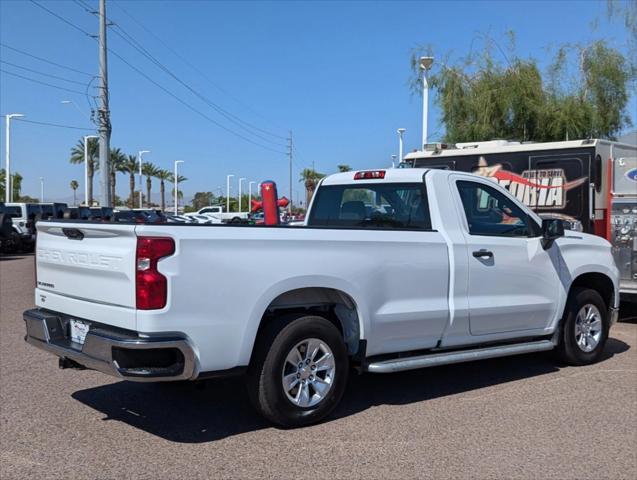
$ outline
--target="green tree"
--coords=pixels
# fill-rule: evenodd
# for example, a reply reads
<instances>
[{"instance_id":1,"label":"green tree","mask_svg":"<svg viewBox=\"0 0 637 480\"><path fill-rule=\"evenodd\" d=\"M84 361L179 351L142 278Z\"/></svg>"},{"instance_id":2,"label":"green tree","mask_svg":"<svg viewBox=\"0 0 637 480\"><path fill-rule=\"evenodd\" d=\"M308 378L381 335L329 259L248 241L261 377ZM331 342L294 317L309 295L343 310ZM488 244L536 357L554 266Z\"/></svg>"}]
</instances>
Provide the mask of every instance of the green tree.
<instances>
[{"instance_id":1,"label":"green tree","mask_svg":"<svg viewBox=\"0 0 637 480\"><path fill-rule=\"evenodd\" d=\"M146 176L146 205L149 209L152 205L151 194L152 182L152 178L156 176L160 169L153 164L149 162L144 162L142 165L142 174Z\"/></svg>"},{"instance_id":2,"label":"green tree","mask_svg":"<svg viewBox=\"0 0 637 480\"><path fill-rule=\"evenodd\" d=\"M565 45L559 49L548 71L543 75L535 60L516 57L511 33L511 43L506 52L487 37L484 49L473 52L455 63L450 62L447 57L437 62L428 77L429 83L435 91L446 131L443 139L447 142L480 141L498 138L528 141L551 141L593 137L614 139L621 130L630 124L627 108L629 84L635 78L630 64L620 52L610 47L602 40L585 46ZM417 58L427 50L419 49L412 56L412 89L421 91L422 83ZM493 52L497 46L497 57Z\"/></svg>"},{"instance_id":3,"label":"green tree","mask_svg":"<svg viewBox=\"0 0 637 480\"><path fill-rule=\"evenodd\" d=\"M171 196L174 200L175 192L175 178L174 174L171 173L170 178L171 183L173 183L173 187L171 190ZM178 175L177 178L179 185L183 182L188 180L186 176ZM179 200L183 199L183 191L178 189L177 194L178 200Z\"/></svg>"},{"instance_id":4,"label":"green tree","mask_svg":"<svg viewBox=\"0 0 637 480\"><path fill-rule=\"evenodd\" d=\"M11 183L13 196L11 197L13 201L19 201L21 197L20 195L21 189L21 183L23 179L22 175L18 171L11 175L12 178ZM0 170L0 201L4 201L5 196L5 192L6 172L4 168Z\"/></svg>"},{"instance_id":5,"label":"green tree","mask_svg":"<svg viewBox=\"0 0 637 480\"><path fill-rule=\"evenodd\" d=\"M89 138L87 145L87 156L88 162L87 169L88 183L87 187L88 193L88 205L92 205L93 199L93 179L95 171L99 168L98 160L99 152L99 145L97 139ZM82 137L75 146L71 150L70 164L84 164L84 140Z\"/></svg>"},{"instance_id":6,"label":"green tree","mask_svg":"<svg viewBox=\"0 0 637 480\"><path fill-rule=\"evenodd\" d=\"M76 192L79 187L79 184L77 180L72 180L70 183L70 188L72 189L73 193L73 205L76 206L77 204L76 196Z\"/></svg>"},{"instance_id":7,"label":"green tree","mask_svg":"<svg viewBox=\"0 0 637 480\"><path fill-rule=\"evenodd\" d=\"M212 204L214 199L214 196L212 192L196 192L192 200L191 204L195 211L197 211L203 208Z\"/></svg>"},{"instance_id":8,"label":"green tree","mask_svg":"<svg viewBox=\"0 0 637 480\"><path fill-rule=\"evenodd\" d=\"M337 165L338 172L344 173L342 172L348 172L352 170L351 166L346 164L341 164Z\"/></svg>"},{"instance_id":9,"label":"green tree","mask_svg":"<svg viewBox=\"0 0 637 480\"><path fill-rule=\"evenodd\" d=\"M315 169L305 168L300 173L300 181L304 182L304 185L306 189L306 205L308 205L313 196L318 181L325 176L325 175L314 170Z\"/></svg>"},{"instance_id":10,"label":"green tree","mask_svg":"<svg viewBox=\"0 0 637 480\"><path fill-rule=\"evenodd\" d=\"M135 155L127 155L121 166L121 171L124 173L129 175L129 197L126 203L129 208L134 208L135 202L135 176L138 171L138 164L137 159Z\"/></svg>"},{"instance_id":11,"label":"green tree","mask_svg":"<svg viewBox=\"0 0 637 480\"><path fill-rule=\"evenodd\" d=\"M124 170L124 166L127 160L126 155L119 148L115 148L110 150L110 160L109 164L110 172L109 171L111 186L111 197L115 205L116 189L116 173L128 173Z\"/></svg>"},{"instance_id":12,"label":"green tree","mask_svg":"<svg viewBox=\"0 0 637 480\"><path fill-rule=\"evenodd\" d=\"M166 207L165 200L165 182L171 180L173 174L169 170L163 169L159 169L154 177L161 181L160 182L161 211L165 211Z\"/></svg>"}]
</instances>

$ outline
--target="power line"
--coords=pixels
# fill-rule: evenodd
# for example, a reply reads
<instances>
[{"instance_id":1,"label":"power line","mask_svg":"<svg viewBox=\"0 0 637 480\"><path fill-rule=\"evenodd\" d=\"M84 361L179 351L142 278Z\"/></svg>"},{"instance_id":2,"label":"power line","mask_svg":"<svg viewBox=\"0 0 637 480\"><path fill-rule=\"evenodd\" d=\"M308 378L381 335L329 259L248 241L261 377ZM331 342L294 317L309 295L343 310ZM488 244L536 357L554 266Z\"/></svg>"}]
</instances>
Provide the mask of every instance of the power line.
<instances>
[{"instance_id":1,"label":"power line","mask_svg":"<svg viewBox=\"0 0 637 480\"><path fill-rule=\"evenodd\" d=\"M38 121L24 119L22 118L16 118L13 120L23 122L40 125L71 129L89 131L95 131L95 129L84 127L72 126L54 123Z\"/></svg>"},{"instance_id":2,"label":"power line","mask_svg":"<svg viewBox=\"0 0 637 480\"><path fill-rule=\"evenodd\" d=\"M34 0L30 0L33 4L44 10L53 16L57 18L68 25L84 34L94 39L94 36L80 27L74 24L60 15L45 7Z\"/></svg>"},{"instance_id":3,"label":"power line","mask_svg":"<svg viewBox=\"0 0 637 480\"><path fill-rule=\"evenodd\" d=\"M12 67L17 68L41 75L50 77L56 79L85 86L87 82L82 82L65 78L37 70L29 68L16 64L2 60L0 60L0 64L1 63L12 66Z\"/></svg>"},{"instance_id":4,"label":"power line","mask_svg":"<svg viewBox=\"0 0 637 480\"><path fill-rule=\"evenodd\" d=\"M14 73L0 68L0 72L9 75L16 77L36 83L50 87L65 91L82 95L85 93L77 90L70 89L45 82L35 79Z\"/></svg>"},{"instance_id":5,"label":"power line","mask_svg":"<svg viewBox=\"0 0 637 480\"><path fill-rule=\"evenodd\" d=\"M241 124L248 124L224 109L197 91L181 79L164 65L137 41L120 27L116 25L122 33L117 30L111 30L116 34L159 68L183 86L193 94L218 113L237 126L242 129L247 133L267 142L279 147L284 147L284 145L274 141L250 130Z\"/></svg>"},{"instance_id":6,"label":"power line","mask_svg":"<svg viewBox=\"0 0 637 480\"><path fill-rule=\"evenodd\" d=\"M215 88L232 99L250 110L258 116L266 120L266 119L250 106L234 96L217 84L201 70L191 63L168 44L160 37L131 14L118 3L114 3L114 5L139 26L158 41L160 43L169 51L202 77ZM242 120L240 118L233 115L236 118L252 128L263 133L282 140L286 140L287 137L280 135L258 127Z\"/></svg>"},{"instance_id":7,"label":"power line","mask_svg":"<svg viewBox=\"0 0 637 480\"><path fill-rule=\"evenodd\" d=\"M263 132L269 135L283 139L287 138L271 133L253 125L228 111L200 93L180 78L160 61L137 40L118 24L109 19L115 28L112 31L151 62L187 89L210 107L250 135L254 136L277 147L285 147L285 145L274 141L250 130L249 128ZM88 13L94 14L89 5L80 0L74 0L75 3Z\"/></svg>"},{"instance_id":8,"label":"power line","mask_svg":"<svg viewBox=\"0 0 637 480\"><path fill-rule=\"evenodd\" d=\"M243 140L267 150L283 155L286 153L266 146L252 140L251 139L228 128L194 107L167 89L147 75L142 71L133 65L116 52L109 48L108 51L114 55L127 65L156 86L191 110L198 114L210 122ZM81 28L33 0L29 0L35 5L46 11L66 24L92 38L95 40L95 37ZM30 79L24 76L23 78L50 86L52 85ZM73 91L73 93L78 93L85 94L82 92ZM18 76L16 73L11 75Z\"/></svg>"},{"instance_id":9,"label":"power line","mask_svg":"<svg viewBox=\"0 0 637 480\"><path fill-rule=\"evenodd\" d=\"M0 46L16 52L21 54L35 59L55 66L61 68L81 74L89 76L93 76L93 74L76 69L68 66L53 62L47 59L31 54L27 52L8 45L0 42Z\"/></svg>"},{"instance_id":10,"label":"power line","mask_svg":"<svg viewBox=\"0 0 637 480\"><path fill-rule=\"evenodd\" d=\"M226 127L191 105L167 89L147 75L142 71L133 65L116 52L110 49L109 52L116 56L121 61L149 81L180 103L210 122L230 133L250 143L278 154L284 155L285 152L273 149L267 146L263 145L248 138Z\"/></svg>"}]
</instances>

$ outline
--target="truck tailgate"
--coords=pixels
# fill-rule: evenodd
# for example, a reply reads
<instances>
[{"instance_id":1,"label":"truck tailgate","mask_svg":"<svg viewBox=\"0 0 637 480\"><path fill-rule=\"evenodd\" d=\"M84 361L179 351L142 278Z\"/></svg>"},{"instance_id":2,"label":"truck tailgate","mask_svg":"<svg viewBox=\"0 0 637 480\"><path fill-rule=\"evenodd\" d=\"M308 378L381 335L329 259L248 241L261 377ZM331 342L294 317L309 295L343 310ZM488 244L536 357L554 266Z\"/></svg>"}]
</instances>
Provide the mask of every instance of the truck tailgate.
<instances>
[{"instance_id":1,"label":"truck tailgate","mask_svg":"<svg viewBox=\"0 0 637 480\"><path fill-rule=\"evenodd\" d=\"M61 302L64 307L63 313L79 316L86 308L86 304L115 307L111 312L114 317L121 316L123 310L130 311L125 322L122 317L106 323L117 324L125 328L135 328L135 272L136 238L134 225L121 225L93 223L38 222L37 246L36 250L37 272L36 304L46 308L54 302L59 309ZM42 305L41 298L44 293L49 293L53 301Z\"/></svg>"}]
</instances>

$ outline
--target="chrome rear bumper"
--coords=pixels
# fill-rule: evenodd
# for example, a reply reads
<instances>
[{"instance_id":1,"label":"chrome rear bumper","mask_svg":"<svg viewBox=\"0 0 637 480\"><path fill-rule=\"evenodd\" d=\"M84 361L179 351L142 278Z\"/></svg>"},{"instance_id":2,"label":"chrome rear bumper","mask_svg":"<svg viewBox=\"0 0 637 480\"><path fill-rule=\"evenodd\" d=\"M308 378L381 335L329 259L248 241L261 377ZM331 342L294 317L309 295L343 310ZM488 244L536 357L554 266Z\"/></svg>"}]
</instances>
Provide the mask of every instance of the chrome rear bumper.
<instances>
[{"instance_id":1,"label":"chrome rear bumper","mask_svg":"<svg viewBox=\"0 0 637 480\"><path fill-rule=\"evenodd\" d=\"M81 366L123 379L139 382L185 380L195 378L197 374L195 355L192 346L185 337L170 333L143 337L135 332L115 330L103 325L91 323L83 345L70 340L68 332L70 317L58 313L40 309L32 309L24 312L23 317L26 324L26 332L25 341L36 347L49 352L63 359L71 360Z\"/></svg>"}]
</instances>

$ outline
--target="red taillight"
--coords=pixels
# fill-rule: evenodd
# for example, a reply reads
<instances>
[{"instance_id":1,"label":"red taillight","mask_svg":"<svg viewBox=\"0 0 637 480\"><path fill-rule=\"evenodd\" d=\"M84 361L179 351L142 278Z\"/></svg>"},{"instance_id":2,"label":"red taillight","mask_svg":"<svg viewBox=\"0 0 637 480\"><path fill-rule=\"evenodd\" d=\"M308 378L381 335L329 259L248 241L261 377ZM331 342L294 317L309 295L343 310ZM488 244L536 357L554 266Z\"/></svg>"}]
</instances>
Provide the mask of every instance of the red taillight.
<instances>
[{"instance_id":1,"label":"red taillight","mask_svg":"<svg viewBox=\"0 0 637 480\"><path fill-rule=\"evenodd\" d=\"M385 177L385 170L375 170L373 171L362 171L356 172L354 176L354 180L369 179L384 179Z\"/></svg>"},{"instance_id":2,"label":"red taillight","mask_svg":"<svg viewBox=\"0 0 637 480\"><path fill-rule=\"evenodd\" d=\"M158 260L162 258L173 254L175 250L175 244L173 238L159 237L137 237L136 264L136 304L137 308L142 310L161 309L166 305L167 299L167 279L157 269Z\"/></svg>"}]
</instances>

